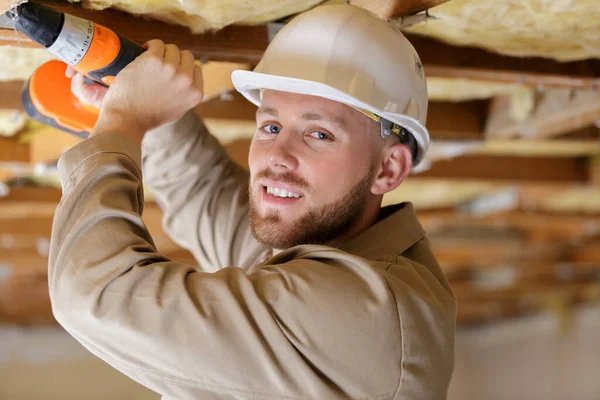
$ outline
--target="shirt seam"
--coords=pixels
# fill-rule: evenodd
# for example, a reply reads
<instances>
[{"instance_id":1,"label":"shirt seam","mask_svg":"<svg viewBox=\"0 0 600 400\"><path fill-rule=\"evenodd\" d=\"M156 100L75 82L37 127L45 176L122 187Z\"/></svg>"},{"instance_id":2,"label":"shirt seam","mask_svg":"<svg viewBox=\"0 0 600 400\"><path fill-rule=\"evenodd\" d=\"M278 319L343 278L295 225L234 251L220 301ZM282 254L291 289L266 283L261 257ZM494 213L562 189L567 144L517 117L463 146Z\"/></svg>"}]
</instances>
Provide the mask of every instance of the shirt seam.
<instances>
[{"instance_id":1,"label":"shirt seam","mask_svg":"<svg viewBox=\"0 0 600 400\"><path fill-rule=\"evenodd\" d=\"M142 172L140 168L132 157L125 153L121 152L113 151L99 150L87 156L76 164L68 175L65 180L65 190L70 188L71 184L71 178L74 173L87 161L93 157L102 154L115 154L124 156L130 159L134 164L138 172L141 174Z\"/></svg>"},{"instance_id":2,"label":"shirt seam","mask_svg":"<svg viewBox=\"0 0 600 400\"><path fill-rule=\"evenodd\" d=\"M291 400L308 400L309 398L302 396L281 395L277 394L227 387L211 383L180 378L174 376L152 372L140 367L129 365L125 365L125 363L107 355L115 365L119 365L127 369L134 370L139 373L146 376L154 377L164 382L175 384L192 388L197 388L206 389L212 392L224 392L230 394L236 394L246 396L253 399L265 399L266 396L270 399ZM388 397L392 392L385 393L373 396L356 398L346 398L349 400L375 400Z\"/></svg>"},{"instance_id":3,"label":"shirt seam","mask_svg":"<svg viewBox=\"0 0 600 400\"><path fill-rule=\"evenodd\" d=\"M387 280L385 280L386 285L390 293L396 307L396 311L395 315L397 316L398 327L400 332L401 352L401 356L400 375L398 379L397 389L394 394L393 399L397 397L401 390L404 369L405 357L405 348L404 331L402 327L402 320L399 309L396 297L394 296L392 291ZM386 270L387 271L392 265L390 264Z\"/></svg>"}]
</instances>

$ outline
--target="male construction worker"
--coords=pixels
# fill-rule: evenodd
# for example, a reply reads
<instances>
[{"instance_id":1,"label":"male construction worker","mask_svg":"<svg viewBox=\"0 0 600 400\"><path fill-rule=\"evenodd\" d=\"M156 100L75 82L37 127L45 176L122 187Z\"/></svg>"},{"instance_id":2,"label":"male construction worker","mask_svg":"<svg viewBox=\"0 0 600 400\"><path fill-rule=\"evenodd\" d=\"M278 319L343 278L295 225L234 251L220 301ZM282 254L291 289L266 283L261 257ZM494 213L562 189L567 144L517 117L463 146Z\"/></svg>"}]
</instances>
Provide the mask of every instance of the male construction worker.
<instances>
[{"instance_id":1,"label":"male construction worker","mask_svg":"<svg viewBox=\"0 0 600 400\"><path fill-rule=\"evenodd\" d=\"M427 104L426 83L417 53L399 31L365 11L348 5L321 6L296 18L275 37L255 71L235 71L232 76L235 88L259 107L249 157L249 173L235 165L193 112L188 112L202 100L202 77L190 52L152 40L146 52L122 71L103 99L100 118L89 139L64 154L59 163L64 194L55 216L49 271L50 294L56 319L85 347L123 373L169 399L445 399L452 371L456 303L410 203L381 208L382 195L397 188L426 153L429 141L425 123ZM142 221L142 174L164 212L163 225L172 238L195 255L200 269L173 261L158 253ZM98 87L76 87L76 92L95 91Z\"/></svg>"}]
</instances>

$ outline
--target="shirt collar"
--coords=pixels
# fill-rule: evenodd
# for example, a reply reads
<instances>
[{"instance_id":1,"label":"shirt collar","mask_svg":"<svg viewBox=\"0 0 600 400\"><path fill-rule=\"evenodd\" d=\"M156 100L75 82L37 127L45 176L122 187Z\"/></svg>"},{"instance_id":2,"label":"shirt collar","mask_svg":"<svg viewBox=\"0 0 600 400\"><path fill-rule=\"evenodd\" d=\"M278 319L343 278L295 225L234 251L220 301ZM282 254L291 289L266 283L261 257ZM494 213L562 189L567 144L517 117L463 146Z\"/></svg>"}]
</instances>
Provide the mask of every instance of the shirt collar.
<instances>
[{"instance_id":1,"label":"shirt collar","mask_svg":"<svg viewBox=\"0 0 600 400\"><path fill-rule=\"evenodd\" d=\"M396 256L402 253L425 236L425 232L419 223L412 204L408 203L402 203L381 208L378 222L341 244L336 249L371 260L394 262ZM299 245L283 251L269 259L264 265L286 262L299 257L308 252L313 253L320 251L330 251L335 249L330 247L317 245Z\"/></svg>"},{"instance_id":2,"label":"shirt collar","mask_svg":"<svg viewBox=\"0 0 600 400\"><path fill-rule=\"evenodd\" d=\"M394 257L402 253L425 236L425 232L418 220L412 203L402 203L385 207L383 207L380 212L379 222L376 223L340 245L339 249L368 259L381 260Z\"/></svg>"}]
</instances>

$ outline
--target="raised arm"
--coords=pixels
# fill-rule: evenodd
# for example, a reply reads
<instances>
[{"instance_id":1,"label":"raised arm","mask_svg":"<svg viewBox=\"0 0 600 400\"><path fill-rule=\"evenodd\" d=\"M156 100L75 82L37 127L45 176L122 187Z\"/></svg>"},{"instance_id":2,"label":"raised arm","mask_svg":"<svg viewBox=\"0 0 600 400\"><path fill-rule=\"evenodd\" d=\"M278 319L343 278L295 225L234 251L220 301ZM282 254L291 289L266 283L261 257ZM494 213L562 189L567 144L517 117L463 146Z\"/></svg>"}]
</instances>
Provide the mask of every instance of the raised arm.
<instances>
[{"instance_id":1,"label":"raised arm","mask_svg":"<svg viewBox=\"0 0 600 400\"><path fill-rule=\"evenodd\" d=\"M150 41L149 50L121 72L109 90L99 85L86 85L82 75L76 74L73 80L73 91L82 101L101 108L101 114L92 135L111 132L129 137L136 144L143 144L143 167L146 185L152 190L164 212L163 224L167 232L175 242L191 251L199 262L201 270L212 271L234 265L248 272L264 258L269 250L254 240L250 230L248 214L248 174L231 160L221 145L209 132L192 109L202 98L203 81L201 69L195 65L193 55L188 51L180 51L175 45L166 45L160 41ZM71 77L76 72L71 69L66 72Z\"/></svg>"},{"instance_id":2,"label":"raised arm","mask_svg":"<svg viewBox=\"0 0 600 400\"><path fill-rule=\"evenodd\" d=\"M143 142L143 167L145 184L151 189L164 213L163 225L172 239L181 246L191 251L199 262L203 271L214 271L224 267L235 265L249 272L251 268L268 250L254 239L250 230L248 214L248 173L231 160L222 146L208 131L194 111L189 111L183 118L147 133Z\"/></svg>"}]
</instances>

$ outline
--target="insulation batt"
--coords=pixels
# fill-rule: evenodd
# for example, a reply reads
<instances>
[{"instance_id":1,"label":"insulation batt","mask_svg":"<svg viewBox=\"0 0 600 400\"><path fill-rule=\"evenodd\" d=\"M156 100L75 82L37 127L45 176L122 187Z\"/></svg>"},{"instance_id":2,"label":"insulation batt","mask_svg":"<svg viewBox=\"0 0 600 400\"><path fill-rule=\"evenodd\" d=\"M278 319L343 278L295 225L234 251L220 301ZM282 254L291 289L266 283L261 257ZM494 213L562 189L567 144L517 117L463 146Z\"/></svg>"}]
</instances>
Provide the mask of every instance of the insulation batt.
<instances>
[{"instance_id":1,"label":"insulation batt","mask_svg":"<svg viewBox=\"0 0 600 400\"><path fill-rule=\"evenodd\" d=\"M133 14L146 16L169 23L187 26L195 33L200 33L211 30L217 30L231 24L258 24L282 18L308 9L322 2L322 0L255 0L251 1L243 0L181 0L177 1L167 0L83 0L83 5L87 8L97 9L114 8Z\"/></svg>"},{"instance_id":2,"label":"insulation batt","mask_svg":"<svg viewBox=\"0 0 600 400\"><path fill-rule=\"evenodd\" d=\"M439 19L405 29L406 31L433 37L451 44L474 46L512 56L536 56L555 59L559 61L572 61L590 58L600 58L600 2L596 0L453 0L430 9L430 13Z\"/></svg>"},{"instance_id":3,"label":"insulation batt","mask_svg":"<svg viewBox=\"0 0 600 400\"><path fill-rule=\"evenodd\" d=\"M0 46L0 60L3 60L0 64L0 81L19 80L27 80L35 70L42 64L54 58L54 56L46 50L41 48L26 48L10 45Z\"/></svg>"}]
</instances>

